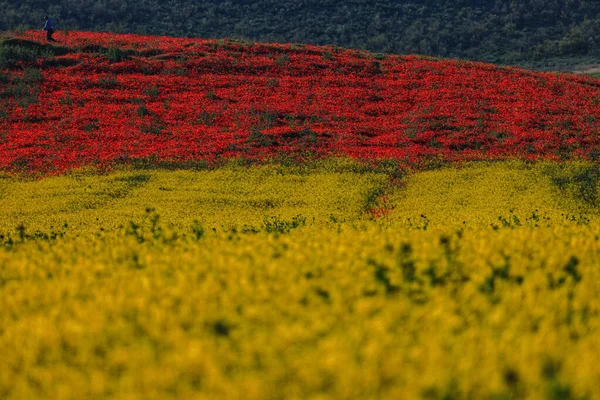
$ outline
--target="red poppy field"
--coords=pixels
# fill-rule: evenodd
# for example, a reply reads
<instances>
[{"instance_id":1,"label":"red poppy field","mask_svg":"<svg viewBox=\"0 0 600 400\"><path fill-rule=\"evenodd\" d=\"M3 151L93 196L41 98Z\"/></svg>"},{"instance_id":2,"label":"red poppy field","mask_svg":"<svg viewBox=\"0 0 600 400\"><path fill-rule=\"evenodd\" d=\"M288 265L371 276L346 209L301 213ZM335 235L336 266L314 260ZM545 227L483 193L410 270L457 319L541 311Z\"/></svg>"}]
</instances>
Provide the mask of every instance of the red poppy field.
<instances>
[{"instance_id":1,"label":"red poppy field","mask_svg":"<svg viewBox=\"0 0 600 400\"><path fill-rule=\"evenodd\" d=\"M417 166L434 162L507 158L536 159L599 159L598 118L600 114L600 80L589 77L532 71L464 61L377 54L339 48L289 44L260 44L229 40L207 40L75 32L60 35L57 46L42 45L40 32L29 32L13 40L18 46L37 45L53 56L15 63L1 72L3 85L0 124L0 169L55 173L86 165L103 167L116 163L212 163L231 158L255 160L291 157L300 159L334 155L365 159L393 159L401 165Z\"/></svg>"}]
</instances>

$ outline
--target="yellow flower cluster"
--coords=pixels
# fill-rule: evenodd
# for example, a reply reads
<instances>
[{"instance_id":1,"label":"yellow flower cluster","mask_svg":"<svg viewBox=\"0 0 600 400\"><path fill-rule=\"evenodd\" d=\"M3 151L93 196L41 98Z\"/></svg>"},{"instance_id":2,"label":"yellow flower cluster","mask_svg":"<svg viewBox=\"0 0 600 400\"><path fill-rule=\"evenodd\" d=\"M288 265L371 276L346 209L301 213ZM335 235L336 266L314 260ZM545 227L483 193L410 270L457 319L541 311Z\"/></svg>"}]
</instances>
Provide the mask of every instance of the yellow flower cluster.
<instances>
[{"instance_id":1,"label":"yellow flower cluster","mask_svg":"<svg viewBox=\"0 0 600 400\"><path fill-rule=\"evenodd\" d=\"M592 199L581 200L572 185L562 184L565 171L554 165L529 166L516 163L482 164L412 174L391 182L381 170L365 170L339 162L309 169L268 166L257 168L225 168L212 171L123 171L105 175L81 172L32 182L9 177L0 180L0 399L478 399L600 399L600 269L600 226Z\"/></svg>"},{"instance_id":2,"label":"yellow flower cluster","mask_svg":"<svg viewBox=\"0 0 600 400\"><path fill-rule=\"evenodd\" d=\"M386 174L358 170L361 166L343 158L305 168L270 165L252 168L230 165L216 170L190 171L137 171L125 170L105 175L92 171L79 171L66 175L37 180L26 180L0 176L0 230L12 229L19 224L24 224L28 230L60 231L66 223L70 233L94 234L100 229L111 230L143 218L147 208L153 208L164 224L173 224L185 229L198 220L205 226L221 230L262 224L265 217L276 217L290 219L298 215L321 221L332 218L342 221L355 220L365 209L365 196L388 184Z\"/></svg>"}]
</instances>

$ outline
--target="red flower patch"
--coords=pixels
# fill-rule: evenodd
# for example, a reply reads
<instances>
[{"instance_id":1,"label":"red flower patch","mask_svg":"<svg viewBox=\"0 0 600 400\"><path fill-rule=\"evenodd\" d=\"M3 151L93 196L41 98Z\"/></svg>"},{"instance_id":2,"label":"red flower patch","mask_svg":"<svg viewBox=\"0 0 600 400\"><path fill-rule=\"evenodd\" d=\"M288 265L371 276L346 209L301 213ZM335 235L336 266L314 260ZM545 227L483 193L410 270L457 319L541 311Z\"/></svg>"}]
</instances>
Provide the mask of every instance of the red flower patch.
<instances>
[{"instance_id":1,"label":"red flower patch","mask_svg":"<svg viewBox=\"0 0 600 400\"><path fill-rule=\"evenodd\" d=\"M512 157L528 159L600 158L599 122L600 114L600 82L596 79L565 74L540 73L479 63L406 56L384 56L334 47L249 43L227 40L209 40L72 32L57 39L70 51L52 60L40 60L2 71L4 83L0 98L0 168L7 170L31 170L50 174L85 165L105 166L138 159L171 162L213 161L233 157L257 159L308 154L319 156L338 154L364 159L391 158L404 164ZM38 32L27 32L22 38L41 41ZM39 68L42 77L36 77L30 68Z\"/></svg>"}]
</instances>

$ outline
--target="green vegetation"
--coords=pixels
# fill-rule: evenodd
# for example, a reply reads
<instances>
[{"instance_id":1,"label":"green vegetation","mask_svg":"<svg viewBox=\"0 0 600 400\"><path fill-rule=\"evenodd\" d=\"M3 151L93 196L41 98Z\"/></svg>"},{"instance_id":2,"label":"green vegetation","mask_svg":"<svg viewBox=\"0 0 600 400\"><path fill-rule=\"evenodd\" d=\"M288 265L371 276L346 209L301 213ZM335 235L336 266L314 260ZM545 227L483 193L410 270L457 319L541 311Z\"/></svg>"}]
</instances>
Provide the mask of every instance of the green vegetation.
<instances>
[{"instance_id":1,"label":"green vegetation","mask_svg":"<svg viewBox=\"0 0 600 400\"><path fill-rule=\"evenodd\" d=\"M15 68L21 63L29 63L41 58L46 62L52 62L56 56L68 54L71 50L62 46L40 44L36 42L23 39L13 38L0 38L0 68Z\"/></svg>"},{"instance_id":2,"label":"green vegetation","mask_svg":"<svg viewBox=\"0 0 600 400\"><path fill-rule=\"evenodd\" d=\"M447 57L455 57L524 65L549 66L600 58L600 3L592 0L483 0L476 2L461 0L454 1L408 0L393 1L325 0L308 0L303 2L262 0L255 1L235 0L224 2L183 0L174 3L151 0L142 2L77 0L62 0L48 8L33 0L12 1L0 0L0 30L39 29L43 24L43 16L50 12L55 18L59 30L73 29L205 37L210 38L230 37L262 41L297 42L320 44L335 44L347 47L363 48L379 52L416 53ZM123 54L108 54L119 59Z\"/></svg>"},{"instance_id":3,"label":"green vegetation","mask_svg":"<svg viewBox=\"0 0 600 400\"><path fill-rule=\"evenodd\" d=\"M10 76L8 75L0 75L0 81L3 85L0 89L0 100L10 98L14 98L17 102L19 106L25 109L31 104L37 103L39 100L39 84L43 81L43 77L40 71L34 68L25 68L22 73ZM3 109L6 113L6 105L3 105Z\"/></svg>"}]
</instances>

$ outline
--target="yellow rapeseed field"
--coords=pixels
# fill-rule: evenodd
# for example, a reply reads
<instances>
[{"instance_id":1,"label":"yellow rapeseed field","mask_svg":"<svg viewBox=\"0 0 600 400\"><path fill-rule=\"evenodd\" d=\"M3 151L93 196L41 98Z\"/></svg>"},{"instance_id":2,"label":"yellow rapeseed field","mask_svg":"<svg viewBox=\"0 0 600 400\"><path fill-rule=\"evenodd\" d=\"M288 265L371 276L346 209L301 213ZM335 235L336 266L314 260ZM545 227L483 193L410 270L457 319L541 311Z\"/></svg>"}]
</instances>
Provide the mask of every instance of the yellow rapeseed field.
<instances>
[{"instance_id":1,"label":"yellow rapeseed field","mask_svg":"<svg viewBox=\"0 0 600 400\"><path fill-rule=\"evenodd\" d=\"M230 166L206 171L122 170L104 174L87 170L36 180L3 176L0 184L0 399L600 399L600 223L597 213L597 170L586 164L479 163L404 174L390 166L368 167L340 159L308 166Z\"/></svg>"}]
</instances>

